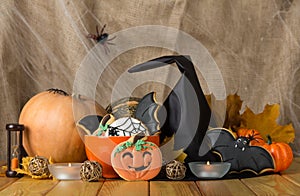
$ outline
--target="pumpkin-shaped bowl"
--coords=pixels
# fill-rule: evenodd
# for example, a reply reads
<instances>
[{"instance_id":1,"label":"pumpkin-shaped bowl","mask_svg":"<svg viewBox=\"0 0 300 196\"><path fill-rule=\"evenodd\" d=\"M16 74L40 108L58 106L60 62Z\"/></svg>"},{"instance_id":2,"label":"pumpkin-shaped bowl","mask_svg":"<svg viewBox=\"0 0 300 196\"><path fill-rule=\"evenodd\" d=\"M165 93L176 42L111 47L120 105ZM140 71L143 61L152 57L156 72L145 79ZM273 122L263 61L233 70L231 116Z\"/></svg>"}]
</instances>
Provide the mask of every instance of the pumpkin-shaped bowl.
<instances>
[{"instance_id":1,"label":"pumpkin-shaped bowl","mask_svg":"<svg viewBox=\"0 0 300 196\"><path fill-rule=\"evenodd\" d=\"M107 136L109 137L101 136L85 135L85 146L86 154L89 160L94 161L96 161L100 163L102 167L102 174L104 178L119 178L119 176L114 170L111 163L111 154L114 148L119 144L129 139L131 137L129 136ZM147 136L147 141L152 142L158 146L159 146L159 136L157 135Z\"/></svg>"}]
</instances>

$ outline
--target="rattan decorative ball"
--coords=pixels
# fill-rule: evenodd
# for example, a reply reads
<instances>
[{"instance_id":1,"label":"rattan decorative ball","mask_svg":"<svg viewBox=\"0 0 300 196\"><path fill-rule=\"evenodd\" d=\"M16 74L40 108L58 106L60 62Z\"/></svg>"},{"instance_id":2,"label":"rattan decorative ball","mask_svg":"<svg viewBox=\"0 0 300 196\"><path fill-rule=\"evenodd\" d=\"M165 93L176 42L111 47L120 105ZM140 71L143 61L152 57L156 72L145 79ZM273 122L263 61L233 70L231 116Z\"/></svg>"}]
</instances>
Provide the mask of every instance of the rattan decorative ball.
<instances>
[{"instance_id":1,"label":"rattan decorative ball","mask_svg":"<svg viewBox=\"0 0 300 196\"><path fill-rule=\"evenodd\" d=\"M91 161L87 160L81 165L80 174L82 180L90 182L97 181L102 177L102 169L101 165L97 162L95 161Z\"/></svg>"},{"instance_id":2,"label":"rattan decorative ball","mask_svg":"<svg viewBox=\"0 0 300 196\"><path fill-rule=\"evenodd\" d=\"M172 161L166 165L166 177L172 180L180 180L184 178L185 176L186 170L186 166L182 163L178 161L174 160Z\"/></svg>"},{"instance_id":3,"label":"rattan decorative ball","mask_svg":"<svg viewBox=\"0 0 300 196\"><path fill-rule=\"evenodd\" d=\"M30 160L28 167L28 169L32 175L39 176L45 175L49 175L50 173L48 168L49 160L47 158L40 156L36 156Z\"/></svg>"}]
</instances>

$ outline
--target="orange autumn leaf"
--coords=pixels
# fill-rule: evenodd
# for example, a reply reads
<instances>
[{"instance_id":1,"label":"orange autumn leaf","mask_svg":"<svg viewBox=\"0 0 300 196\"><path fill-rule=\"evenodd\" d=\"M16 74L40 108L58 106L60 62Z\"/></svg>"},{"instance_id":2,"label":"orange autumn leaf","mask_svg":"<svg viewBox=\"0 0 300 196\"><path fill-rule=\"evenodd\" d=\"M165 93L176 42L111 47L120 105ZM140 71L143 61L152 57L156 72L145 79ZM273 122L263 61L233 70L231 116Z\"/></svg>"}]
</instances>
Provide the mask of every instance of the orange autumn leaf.
<instances>
[{"instance_id":1,"label":"orange autumn leaf","mask_svg":"<svg viewBox=\"0 0 300 196\"><path fill-rule=\"evenodd\" d=\"M276 122L280 114L280 107L277 103L273 105L266 105L263 112L258 114L254 114L248 107L245 111L241 116L241 127L244 127L250 129L255 129L259 131L262 137L266 140L267 140L267 135L269 134L273 139L273 141L278 142L284 142L288 143L293 142L293 141L295 137L295 131L292 125L293 124L282 125L278 125L277 122Z\"/></svg>"}]
</instances>

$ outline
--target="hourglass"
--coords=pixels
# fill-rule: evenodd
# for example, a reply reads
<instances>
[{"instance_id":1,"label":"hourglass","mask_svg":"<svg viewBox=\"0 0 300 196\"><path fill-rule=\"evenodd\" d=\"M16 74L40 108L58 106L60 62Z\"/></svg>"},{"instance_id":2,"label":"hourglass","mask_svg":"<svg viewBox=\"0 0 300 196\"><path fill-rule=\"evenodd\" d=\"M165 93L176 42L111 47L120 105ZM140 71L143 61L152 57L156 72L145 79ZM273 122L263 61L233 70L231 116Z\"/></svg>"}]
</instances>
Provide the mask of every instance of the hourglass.
<instances>
[{"instance_id":1,"label":"hourglass","mask_svg":"<svg viewBox=\"0 0 300 196\"><path fill-rule=\"evenodd\" d=\"M22 157L26 156L26 153L24 148L22 144L23 137L24 125L20 124L6 124L7 136L7 167L6 176L9 177L21 177L22 175L17 173L14 169L20 168Z\"/></svg>"}]
</instances>

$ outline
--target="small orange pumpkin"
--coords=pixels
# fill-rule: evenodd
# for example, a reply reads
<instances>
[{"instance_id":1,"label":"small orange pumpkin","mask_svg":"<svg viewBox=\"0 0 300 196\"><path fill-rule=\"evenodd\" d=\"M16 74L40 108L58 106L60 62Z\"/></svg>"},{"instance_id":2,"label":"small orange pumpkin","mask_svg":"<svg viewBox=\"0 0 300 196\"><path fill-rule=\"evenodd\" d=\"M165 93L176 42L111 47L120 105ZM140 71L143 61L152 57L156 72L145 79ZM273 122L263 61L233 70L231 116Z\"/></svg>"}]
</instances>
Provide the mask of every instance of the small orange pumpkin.
<instances>
[{"instance_id":1,"label":"small orange pumpkin","mask_svg":"<svg viewBox=\"0 0 300 196\"><path fill-rule=\"evenodd\" d=\"M263 147L270 152L273 157L275 163L275 167L274 172L278 172L286 170L291 164L293 160L293 152L291 148L287 143L279 142L273 142L269 134L268 137L268 141L265 145L261 146Z\"/></svg>"},{"instance_id":2,"label":"small orange pumpkin","mask_svg":"<svg viewBox=\"0 0 300 196\"><path fill-rule=\"evenodd\" d=\"M101 106L91 99L85 98L82 96L74 97L70 96L64 91L56 89L50 89L47 91L41 92L34 96L26 103L21 112L19 119L19 123L24 124L25 128L23 142L24 140L24 147L29 156L33 156L38 155L46 157L51 157L54 162L83 162L86 158L84 143L77 130L76 125L77 120L88 114L93 114L104 115L105 111Z\"/></svg>"},{"instance_id":3,"label":"small orange pumpkin","mask_svg":"<svg viewBox=\"0 0 300 196\"><path fill-rule=\"evenodd\" d=\"M258 131L254 129L240 128L237 132L237 136L240 137L245 137L249 139L250 140L249 145L254 146L261 146L265 144L265 142L263 138Z\"/></svg>"},{"instance_id":4,"label":"small orange pumpkin","mask_svg":"<svg viewBox=\"0 0 300 196\"><path fill-rule=\"evenodd\" d=\"M157 176L161 169L162 163L162 155L160 150L158 146L152 142L146 141L146 137L139 140L137 136L133 136L125 142L123 142L116 146L112 152L111 156L111 160L112 166L118 175L124 179L129 181L140 180L149 180Z\"/></svg>"}]
</instances>

